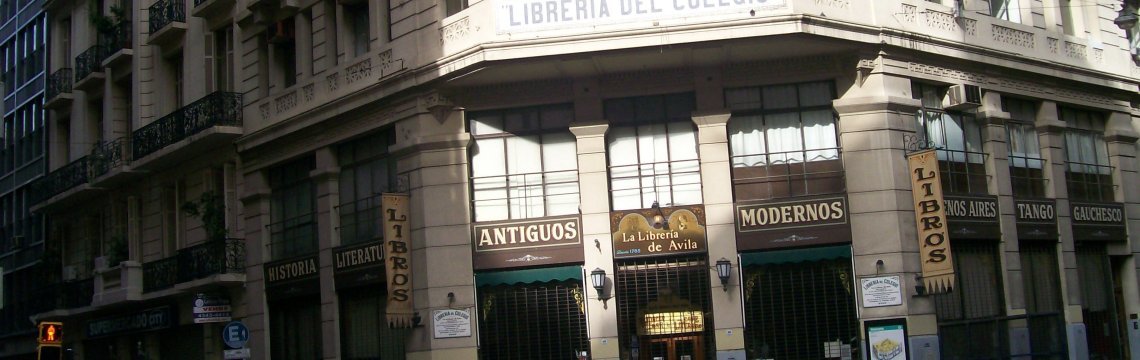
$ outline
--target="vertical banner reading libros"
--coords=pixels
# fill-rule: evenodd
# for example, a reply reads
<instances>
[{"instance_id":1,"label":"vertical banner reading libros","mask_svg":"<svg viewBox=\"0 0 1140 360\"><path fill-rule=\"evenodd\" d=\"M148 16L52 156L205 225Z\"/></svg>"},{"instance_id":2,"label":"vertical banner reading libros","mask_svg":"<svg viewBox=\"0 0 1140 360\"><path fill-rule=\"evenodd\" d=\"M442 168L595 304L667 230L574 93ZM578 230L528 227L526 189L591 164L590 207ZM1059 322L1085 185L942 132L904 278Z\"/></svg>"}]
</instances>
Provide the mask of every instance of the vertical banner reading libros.
<instances>
[{"instance_id":1,"label":"vertical banner reading libros","mask_svg":"<svg viewBox=\"0 0 1140 360\"><path fill-rule=\"evenodd\" d=\"M388 298L386 312L390 328L406 328L412 326L413 311L412 304L412 290L410 264L410 237L408 223L408 194L401 194L386 193L381 195L382 219L386 255L385 262L386 269Z\"/></svg>"},{"instance_id":2,"label":"vertical banner reading libros","mask_svg":"<svg viewBox=\"0 0 1140 360\"><path fill-rule=\"evenodd\" d=\"M917 152L907 155L910 173L922 269L922 275L925 286L929 293L939 293L951 290L954 283L954 273L947 227L947 223L936 151L932 149Z\"/></svg>"}]
</instances>

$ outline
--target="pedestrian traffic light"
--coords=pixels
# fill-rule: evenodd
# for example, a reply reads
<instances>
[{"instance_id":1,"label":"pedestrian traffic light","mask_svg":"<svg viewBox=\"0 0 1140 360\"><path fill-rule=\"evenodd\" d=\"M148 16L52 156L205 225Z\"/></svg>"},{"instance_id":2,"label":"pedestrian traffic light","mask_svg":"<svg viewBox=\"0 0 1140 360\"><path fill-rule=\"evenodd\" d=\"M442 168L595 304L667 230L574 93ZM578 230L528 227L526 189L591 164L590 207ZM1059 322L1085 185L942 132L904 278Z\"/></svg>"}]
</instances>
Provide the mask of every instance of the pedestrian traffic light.
<instances>
[{"instance_id":1,"label":"pedestrian traffic light","mask_svg":"<svg viewBox=\"0 0 1140 360\"><path fill-rule=\"evenodd\" d=\"M37 360L60 360L64 359L64 351L60 346L56 345L42 345L37 347Z\"/></svg>"},{"instance_id":2,"label":"pedestrian traffic light","mask_svg":"<svg viewBox=\"0 0 1140 360\"><path fill-rule=\"evenodd\" d=\"M39 325L39 332L38 343L42 345L47 344L62 344L62 340L63 330L62 323L56 322L41 322Z\"/></svg>"}]
</instances>

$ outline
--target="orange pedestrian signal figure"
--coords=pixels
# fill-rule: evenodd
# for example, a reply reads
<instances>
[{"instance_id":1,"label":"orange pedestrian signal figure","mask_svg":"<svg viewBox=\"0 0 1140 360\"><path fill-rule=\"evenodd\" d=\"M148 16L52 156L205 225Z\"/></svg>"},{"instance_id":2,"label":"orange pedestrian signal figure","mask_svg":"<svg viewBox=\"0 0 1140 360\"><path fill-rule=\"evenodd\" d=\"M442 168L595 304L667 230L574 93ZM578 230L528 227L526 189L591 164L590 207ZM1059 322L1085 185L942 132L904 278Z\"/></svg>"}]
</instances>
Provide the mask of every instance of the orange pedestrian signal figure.
<instances>
[{"instance_id":1,"label":"orange pedestrian signal figure","mask_svg":"<svg viewBox=\"0 0 1140 360\"><path fill-rule=\"evenodd\" d=\"M62 343L62 324L57 322L44 322L39 324L39 344L58 344Z\"/></svg>"}]
</instances>

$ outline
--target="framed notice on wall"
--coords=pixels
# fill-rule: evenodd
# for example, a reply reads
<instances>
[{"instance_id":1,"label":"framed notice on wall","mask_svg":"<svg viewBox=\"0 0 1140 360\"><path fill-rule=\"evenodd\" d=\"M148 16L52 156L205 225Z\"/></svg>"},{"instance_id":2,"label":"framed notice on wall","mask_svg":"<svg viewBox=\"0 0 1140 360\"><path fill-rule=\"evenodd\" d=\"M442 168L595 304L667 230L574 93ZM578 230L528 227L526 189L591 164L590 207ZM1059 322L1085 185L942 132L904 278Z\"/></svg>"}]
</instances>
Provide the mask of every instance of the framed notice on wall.
<instances>
[{"instance_id":1,"label":"framed notice on wall","mask_svg":"<svg viewBox=\"0 0 1140 360\"><path fill-rule=\"evenodd\" d=\"M909 359L908 351L906 347L907 339L906 320L903 318L896 319L874 320L865 322L865 337L868 347L869 360L905 360Z\"/></svg>"}]
</instances>

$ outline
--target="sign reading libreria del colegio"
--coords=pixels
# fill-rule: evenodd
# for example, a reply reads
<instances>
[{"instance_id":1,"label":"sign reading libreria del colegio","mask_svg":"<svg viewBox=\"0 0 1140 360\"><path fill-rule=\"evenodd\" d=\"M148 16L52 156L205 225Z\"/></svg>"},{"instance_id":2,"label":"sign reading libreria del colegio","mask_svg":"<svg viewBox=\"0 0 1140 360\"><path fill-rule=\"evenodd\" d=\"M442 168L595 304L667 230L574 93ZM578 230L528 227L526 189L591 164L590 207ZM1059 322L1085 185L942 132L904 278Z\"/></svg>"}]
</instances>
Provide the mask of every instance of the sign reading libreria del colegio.
<instances>
[{"instance_id":1,"label":"sign reading libreria del colegio","mask_svg":"<svg viewBox=\"0 0 1140 360\"><path fill-rule=\"evenodd\" d=\"M494 3L497 33L511 33L624 23L640 20L654 20L677 19L736 12L751 17L754 12L776 9L785 7L785 0L498 0Z\"/></svg>"}]
</instances>

